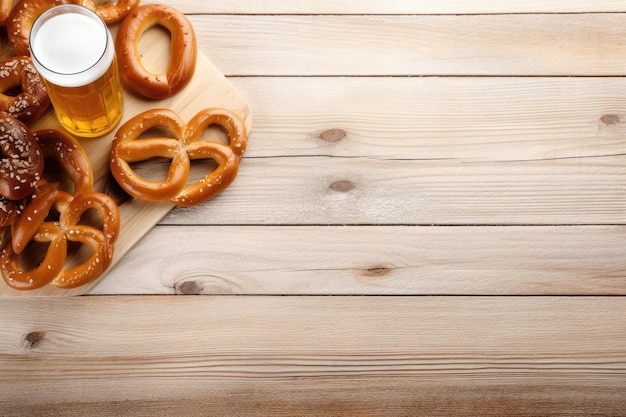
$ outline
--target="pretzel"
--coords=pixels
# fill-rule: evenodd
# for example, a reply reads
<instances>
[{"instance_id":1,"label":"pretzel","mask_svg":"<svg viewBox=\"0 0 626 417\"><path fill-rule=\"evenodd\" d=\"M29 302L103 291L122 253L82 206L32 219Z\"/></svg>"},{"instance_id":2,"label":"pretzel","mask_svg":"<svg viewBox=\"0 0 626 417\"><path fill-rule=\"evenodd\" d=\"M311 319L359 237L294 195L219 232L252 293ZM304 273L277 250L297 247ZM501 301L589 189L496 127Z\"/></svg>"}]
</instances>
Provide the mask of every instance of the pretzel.
<instances>
[{"instance_id":1,"label":"pretzel","mask_svg":"<svg viewBox=\"0 0 626 417\"><path fill-rule=\"evenodd\" d=\"M56 160L62 169L63 173L68 177L73 184L73 195L92 191L93 177L91 166L86 153L76 139L68 134L58 130L49 129L32 132L39 144L44 158L52 158ZM18 216L12 230L12 246L15 253L20 254L24 249L46 217L52 205L54 198L54 192L60 188L60 184L56 181L51 183L44 183L38 186L32 198L24 204L21 210L17 210Z\"/></svg>"},{"instance_id":2,"label":"pretzel","mask_svg":"<svg viewBox=\"0 0 626 417\"><path fill-rule=\"evenodd\" d=\"M0 111L5 112L26 123L31 122L40 117L46 110L50 103L46 88L41 77L33 65L30 57L20 56L16 56L3 60L0 64ZM18 86L21 87L21 92L16 95L6 95L4 93Z\"/></svg>"},{"instance_id":3,"label":"pretzel","mask_svg":"<svg viewBox=\"0 0 626 417\"><path fill-rule=\"evenodd\" d=\"M181 206L191 206L204 202L224 190L236 177L240 159L244 152L247 144L245 128L241 120L233 113L225 109L212 108L201 111L185 125L178 115L169 109L158 109L150 110L136 116L125 123L117 132L112 145L110 166L112 174L121 187L133 197L148 201L166 201ZM149 160L156 157L164 157L171 160L166 179L160 182L149 181L139 176L132 170L130 163ZM191 160L214 159L219 166L197 183L187 186ZM212 141L198 140L205 129L212 125L219 125L225 129L229 138L229 145ZM140 135L156 127L167 128L173 137L140 138Z\"/></svg>"},{"instance_id":4,"label":"pretzel","mask_svg":"<svg viewBox=\"0 0 626 417\"><path fill-rule=\"evenodd\" d=\"M59 213L59 221L46 221L42 223L32 237L33 241L49 244L43 261L33 269L24 270L19 257L13 249L10 241L5 244L0 253L0 273L8 286L19 290L33 290L49 284L61 288L72 288L84 285L97 277L110 265L113 254L113 245L118 236L120 223L119 211L114 201L106 195L98 192L87 192L74 196L61 190L54 190L53 208ZM92 249L91 255L80 264L64 269L68 255L68 245L69 241L83 243ZM98 210L103 222L102 229L80 223L81 217L91 209Z\"/></svg>"},{"instance_id":5,"label":"pretzel","mask_svg":"<svg viewBox=\"0 0 626 417\"><path fill-rule=\"evenodd\" d=\"M197 48L196 38L193 26L183 13L171 7L161 4L147 4L137 7L122 23L116 36L116 50L121 77L128 86L142 96L153 99L160 99L172 96L186 86L193 76L196 64ZM141 36L148 29L157 25L167 28L171 35L171 56L166 74L156 74L147 70L142 63L138 45Z\"/></svg>"},{"instance_id":6,"label":"pretzel","mask_svg":"<svg viewBox=\"0 0 626 417\"><path fill-rule=\"evenodd\" d=\"M35 197L40 186L40 180L33 193L27 197L23 199L15 201L6 199L6 198L0 195L0 238L4 230L15 225L15 223L19 218L26 207Z\"/></svg>"},{"instance_id":7,"label":"pretzel","mask_svg":"<svg viewBox=\"0 0 626 417\"><path fill-rule=\"evenodd\" d=\"M0 253L0 273L7 284L14 289L23 290L32 290L49 284L61 288L72 288L86 284L98 276L110 265L120 227L120 217L118 208L113 199L102 193L92 191L93 179L92 170L85 151L73 137L65 132L54 130L40 130L32 133L40 143L43 157L56 159L73 184L73 194L61 190L60 184L56 182L47 183L42 180L13 224L11 240L6 243ZM30 242L48 243L46 254L40 265L30 270L23 270L21 257ZM91 248L91 255L79 264L66 268L69 241L83 243ZM83 224L82 216L94 210L98 212L102 221L102 228ZM58 219L51 216L56 212Z\"/></svg>"},{"instance_id":8,"label":"pretzel","mask_svg":"<svg viewBox=\"0 0 626 417\"><path fill-rule=\"evenodd\" d=\"M34 131L33 135L37 140L42 151L44 158L54 158L63 169L63 171L73 183L73 194L75 195L92 191L93 183L93 174L91 165L87 155L84 149L74 137L63 131L50 129Z\"/></svg>"},{"instance_id":9,"label":"pretzel","mask_svg":"<svg viewBox=\"0 0 626 417\"><path fill-rule=\"evenodd\" d=\"M39 228L44 222L54 202L55 197L59 187L58 183L43 183L35 191L31 199L19 213L19 215L12 226L11 240L12 248L16 254L22 253Z\"/></svg>"},{"instance_id":10,"label":"pretzel","mask_svg":"<svg viewBox=\"0 0 626 417\"><path fill-rule=\"evenodd\" d=\"M111 24L116 23L122 20L140 4L140 0L111 0L103 3L89 1L86 3L91 3L95 8L96 13L103 19L106 24Z\"/></svg>"},{"instance_id":11,"label":"pretzel","mask_svg":"<svg viewBox=\"0 0 626 417\"><path fill-rule=\"evenodd\" d=\"M73 184L73 195L92 191L93 179L92 169L87 156L81 145L70 135L61 131L49 129L36 131L33 135L39 144L44 158L54 158L59 164L64 172ZM12 228L12 246L15 253L20 254L24 249L46 217L52 205L54 198L54 192L60 188L60 184L57 182L39 184L32 197L23 203L23 207L15 210L17 215Z\"/></svg>"},{"instance_id":12,"label":"pretzel","mask_svg":"<svg viewBox=\"0 0 626 417\"><path fill-rule=\"evenodd\" d=\"M51 283L54 287L63 288L72 288L86 284L101 274L111 263L114 252L114 243L118 237L120 229L120 217L119 210L112 198L105 194L97 192L79 194L71 201L64 227L69 229L67 238L71 241L85 243L93 249L93 254L83 263L68 269L63 270ZM81 216L90 209L94 209L100 213L103 221L102 229L80 224Z\"/></svg>"},{"instance_id":13,"label":"pretzel","mask_svg":"<svg viewBox=\"0 0 626 417\"><path fill-rule=\"evenodd\" d=\"M24 199L34 192L37 183L41 178L43 170L43 159L40 147L28 127L7 113L0 112L0 151L2 155L0 162L0 194L6 199L15 201Z\"/></svg>"},{"instance_id":14,"label":"pretzel","mask_svg":"<svg viewBox=\"0 0 626 417\"><path fill-rule=\"evenodd\" d=\"M16 220L18 215L18 210L16 206L16 202L12 201L0 196L0 231L2 231L13 224Z\"/></svg>"}]
</instances>

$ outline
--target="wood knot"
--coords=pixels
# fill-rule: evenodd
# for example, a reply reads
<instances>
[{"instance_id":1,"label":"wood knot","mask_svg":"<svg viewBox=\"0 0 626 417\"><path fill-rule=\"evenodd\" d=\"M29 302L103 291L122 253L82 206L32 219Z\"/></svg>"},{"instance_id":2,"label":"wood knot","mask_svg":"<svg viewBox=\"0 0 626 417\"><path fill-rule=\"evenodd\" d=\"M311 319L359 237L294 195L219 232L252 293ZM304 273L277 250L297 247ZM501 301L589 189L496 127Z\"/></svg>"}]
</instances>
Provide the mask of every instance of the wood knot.
<instances>
[{"instance_id":1,"label":"wood knot","mask_svg":"<svg viewBox=\"0 0 626 417\"><path fill-rule=\"evenodd\" d=\"M176 294L189 295L198 295L202 293L203 287L197 282L192 280L190 281L186 281L181 284L176 286Z\"/></svg>"},{"instance_id":2,"label":"wood knot","mask_svg":"<svg viewBox=\"0 0 626 417\"><path fill-rule=\"evenodd\" d=\"M325 141L328 142L336 142L342 139L346 136L346 132L345 130L334 128L336 129L330 129L325 131L320 134L320 138Z\"/></svg>"},{"instance_id":3,"label":"wood knot","mask_svg":"<svg viewBox=\"0 0 626 417\"><path fill-rule=\"evenodd\" d=\"M353 189L355 188L355 186L352 182L348 181L337 181L333 183L332 183L329 188L334 191L343 193L348 192Z\"/></svg>"},{"instance_id":4,"label":"wood knot","mask_svg":"<svg viewBox=\"0 0 626 417\"><path fill-rule=\"evenodd\" d=\"M606 114L601 117L600 120L603 124L608 125L614 125L620 123L620 119L619 115L613 114Z\"/></svg>"},{"instance_id":5,"label":"wood knot","mask_svg":"<svg viewBox=\"0 0 626 417\"><path fill-rule=\"evenodd\" d=\"M28 344L29 348L33 348L37 345L43 340L45 336L45 332L41 331L35 331L30 333L25 336L25 340Z\"/></svg>"},{"instance_id":6,"label":"wood knot","mask_svg":"<svg viewBox=\"0 0 626 417\"><path fill-rule=\"evenodd\" d=\"M378 266L374 266L366 269L361 270L361 275L369 277L380 277L388 275L392 272L392 268L387 266L379 265Z\"/></svg>"}]
</instances>

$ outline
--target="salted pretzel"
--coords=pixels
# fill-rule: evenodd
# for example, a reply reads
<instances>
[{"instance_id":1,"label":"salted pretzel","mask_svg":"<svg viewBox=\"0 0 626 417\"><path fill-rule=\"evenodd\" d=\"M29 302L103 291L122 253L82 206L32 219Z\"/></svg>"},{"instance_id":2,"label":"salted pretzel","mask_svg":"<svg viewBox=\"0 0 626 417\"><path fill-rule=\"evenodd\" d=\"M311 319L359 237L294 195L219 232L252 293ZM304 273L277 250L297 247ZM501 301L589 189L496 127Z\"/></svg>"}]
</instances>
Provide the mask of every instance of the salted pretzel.
<instances>
[{"instance_id":1,"label":"salted pretzel","mask_svg":"<svg viewBox=\"0 0 626 417\"><path fill-rule=\"evenodd\" d=\"M6 20L7 34L14 51L18 55L30 55L30 48L29 44L30 32L34 22L37 18L47 10L52 7L65 4L74 4L81 5L96 12L103 20L106 24L110 24L120 21L129 14L132 10L138 6L141 0L126 0L108 1L104 3L100 3L89 0L19 0L13 7Z\"/></svg>"},{"instance_id":2,"label":"salted pretzel","mask_svg":"<svg viewBox=\"0 0 626 417\"><path fill-rule=\"evenodd\" d=\"M43 157L54 158L73 184L72 192L63 191L58 182L40 182L33 196L22 210L12 228L12 237L0 251L0 273L5 281L10 287L21 290L32 290L48 284L61 288L72 288L86 284L98 276L110 265L113 255L115 242L119 234L120 224L119 210L113 199L102 193L92 191L93 177L91 167L85 151L74 138L65 132L54 130L41 130L33 133L41 145ZM48 247L45 257L39 266L25 271L20 260L29 242L47 243ZM69 256L68 245L69 241L83 243L91 248L91 255L79 264L65 268L66 261ZM82 223L83 215L93 211L98 212L102 222L101 228Z\"/></svg>"},{"instance_id":3,"label":"salted pretzel","mask_svg":"<svg viewBox=\"0 0 626 417\"><path fill-rule=\"evenodd\" d=\"M32 122L41 116L47 109L50 103L46 88L41 77L33 65L30 57L22 56L16 56L3 60L0 64L0 111L5 112L26 123ZM17 95L5 94L8 91L17 87L21 90Z\"/></svg>"},{"instance_id":4,"label":"salted pretzel","mask_svg":"<svg viewBox=\"0 0 626 417\"><path fill-rule=\"evenodd\" d=\"M37 187L32 197L22 210L20 210L19 214L12 225L11 232L11 244L13 249L16 254L20 254L22 252L44 222L50 211L54 202L55 197L59 187L59 183L43 183Z\"/></svg>"},{"instance_id":5,"label":"salted pretzel","mask_svg":"<svg viewBox=\"0 0 626 417\"><path fill-rule=\"evenodd\" d=\"M103 3L88 1L94 5L96 13L103 19L106 24L111 24L116 23L122 20L140 4L140 0L111 0Z\"/></svg>"},{"instance_id":6,"label":"salted pretzel","mask_svg":"<svg viewBox=\"0 0 626 417\"><path fill-rule=\"evenodd\" d=\"M84 149L74 137L63 131L51 129L44 129L33 132L34 137L36 138L42 151L44 158L55 159L73 184L72 194L76 195L84 192L88 192L92 191L93 183L93 174L91 165L88 157Z\"/></svg>"},{"instance_id":7,"label":"salted pretzel","mask_svg":"<svg viewBox=\"0 0 626 417\"><path fill-rule=\"evenodd\" d=\"M62 169L61 171L66 175L73 184L73 188L70 193L74 195L92 191L93 179L92 169L85 151L75 139L67 133L58 130L49 129L32 132L42 150L43 157L56 160ZM24 207L16 211L18 215L12 228L11 240L14 252L20 254L25 248L39 227L43 222L51 208L54 200L54 193L61 188L59 182L55 181L50 183L38 184L32 198L24 202Z\"/></svg>"},{"instance_id":8,"label":"salted pretzel","mask_svg":"<svg viewBox=\"0 0 626 417\"><path fill-rule=\"evenodd\" d=\"M121 24L116 39L116 50L121 78L128 86L142 96L153 99L160 99L172 96L186 86L191 79L195 71L197 52L197 45L195 33L193 26L184 14L169 6L161 4L145 4L136 8ZM166 74L156 74L146 69L142 63L141 56L138 46L142 34L148 29L157 25L167 28L171 35L171 56Z\"/></svg>"},{"instance_id":9,"label":"salted pretzel","mask_svg":"<svg viewBox=\"0 0 626 417\"><path fill-rule=\"evenodd\" d=\"M79 194L73 198L68 208L67 217L63 218L64 213L60 213L65 223L63 227L69 241L85 243L92 248L93 253L85 262L62 271L51 283L54 287L63 288L72 288L86 284L101 274L111 263L114 252L114 242L118 239L120 228L120 216L118 207L112 198L105 194L97 192ZM98 211L103 221L102 229L80 224L82 215L92 209Z\"/></svg>"},{"instance_id":10,"label":"salted pretzel","mask_svg":"<svg viewBox=\"0 0 626 417\"><path fill-rule=\"evenodd\" d=\"M0 252L0 273L8 286L19 290L33 290L49 284L61 288L73 288L86 284L102 273L111 264L114 243L118 236L120 223L119 211L114 201L106 195L98 192L87 192L75 196L56 189L52 206L59 215L58 221L44 221L32 237L32 241L49 244L44 259L39 265L29 270L24 270L20 258L12 248L11 242L7 242ZM88 258L79 264L65 269L66 261L68 257L68 242L77 242L89 246L92 252ZM102 229L80 223L82 216L92 209L98 211L103 221Z\"/></svg>"},{"instance_id":11,"label":"salted pretzel","mask_svg":"<svg viewBox=\"0 0 626 417\"><path fill-rule=\"evenodd\" d=\"M0 231L4 231L5 229L9 227L16 221L18 214L17 203L0 196Z\"/></svg>"},{"instance_id":12,"label":"salted pretzel","mask_svg":"<svg viewBox=\"0 0 626 417\"><path fill-rule=\"evenodd\" d=\"M191 206L204 202L224 190L236 177L240 159L244 152L247 144L245 128L240 118L227 109L211 108L199 112L186 125L176 113L168 109L155 109L144 112L127 121L117 132L112 145L110 166L112 174L120 186L133 197L148 201L167 201L180 206ZM171 160L166 179L160 182L147 180L139 176L129 165L134 162L145 161L157 157L163 157ZM187 186L191 160L212 159L219 165L197 183ZM204 130L212 125L218 125L225 129L229 138L229 145L213 141L199 140ZM142 134L157 127L164 128L170 132L172 137L141 138Z\"/></svg>"},{"instance_id":13,"label":"salted pretzel","mask_svg":"<svg viewBox=\"0 0 626 417\"><path fill-rule=\"evenodd\" d=\"M5 199L16 201L21 200L32 194L37 183L41 178L43 170L43 158L41 150L33 135L25 124L6 113L0 112L0 152L3 156L0 160L0 193Z\"/></svg>"}]
</instances>

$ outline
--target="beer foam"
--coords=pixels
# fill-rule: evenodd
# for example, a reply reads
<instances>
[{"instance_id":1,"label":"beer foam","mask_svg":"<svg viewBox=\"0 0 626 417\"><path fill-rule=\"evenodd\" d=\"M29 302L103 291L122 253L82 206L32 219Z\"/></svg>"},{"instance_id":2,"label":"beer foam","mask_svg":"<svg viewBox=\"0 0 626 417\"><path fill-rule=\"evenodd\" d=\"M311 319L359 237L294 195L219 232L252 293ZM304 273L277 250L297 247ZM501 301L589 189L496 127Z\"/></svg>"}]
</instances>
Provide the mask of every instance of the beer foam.
<instances>
[{"instance_id":1,"label":"beer foam","mask_svg":"<svg viewBox=\"0 0 626 417\"><path fill-rule=\"evenodd\" d=\"M69 87L82 86L94 81L104 74L113 60L114 54L113 40L106 26L97 15L90 16L91 11L81 8L76 12L51 14L35 24L31 33L31 50L34 62L37 69L45 79L54 84ZM61 9L69 6L58 6Z\"/></svg>"}]
</instances>

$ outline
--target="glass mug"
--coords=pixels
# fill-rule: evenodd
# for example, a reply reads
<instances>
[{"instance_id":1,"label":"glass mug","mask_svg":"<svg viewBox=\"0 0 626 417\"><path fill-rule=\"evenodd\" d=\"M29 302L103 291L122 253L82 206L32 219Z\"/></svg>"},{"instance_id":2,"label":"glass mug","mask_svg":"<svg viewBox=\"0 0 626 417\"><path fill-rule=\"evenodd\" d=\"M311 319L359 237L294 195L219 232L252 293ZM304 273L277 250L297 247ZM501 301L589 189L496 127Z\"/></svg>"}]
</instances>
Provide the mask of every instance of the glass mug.
<instances>
[{"instance_id":1,"label":"glass mug","mask_svg":"<svg viewBox=\"0 0 626 417\"><path fill-rule=\"evenodd\" d=\"M33 64L43 79L56 115L62 126L72 134L82 137L99 137L111 131L121 121L123 110L123 95L112 36L104 21L94 12L80 5L67 4L50 8L36 19L30 32L30 47Z\"/></svg>"}]
</instances>

